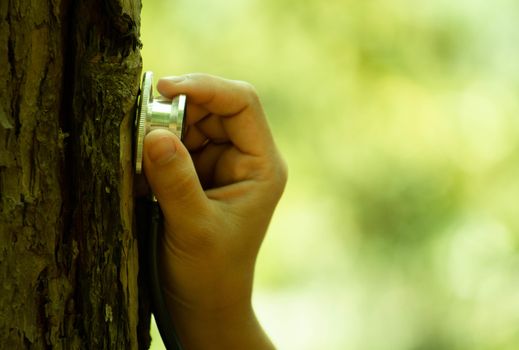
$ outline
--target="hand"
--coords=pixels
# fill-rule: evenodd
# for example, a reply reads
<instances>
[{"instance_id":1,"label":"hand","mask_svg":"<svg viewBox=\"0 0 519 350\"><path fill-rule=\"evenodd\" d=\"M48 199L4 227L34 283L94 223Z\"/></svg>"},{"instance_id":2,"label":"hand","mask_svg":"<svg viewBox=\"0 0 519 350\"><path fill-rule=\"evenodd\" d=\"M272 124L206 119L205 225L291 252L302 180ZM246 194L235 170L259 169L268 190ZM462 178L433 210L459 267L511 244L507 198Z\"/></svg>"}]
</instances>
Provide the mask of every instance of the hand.
<instances>
[{"instance_id":1,"label":"hand","mask_svg":"<svg viewBox=\"0 0 519 350\"><path fill-rule=\"evenodd\" d=\"M158 89L163 96L170 98L182 93L187 95L187 130L183 143L170 132L163 130L152 131L144 139L144 169L146 177L164 213L165 229L161 253L162 279L170 310L182 340L188 349L265 349L273 347L261 330L252 310L251 299L255 260L275 207L284 189L287 175L286 167L276 147L256 92L249 84L201 74L191 74L182 76L160 79Z\"/></svg>"}]
</instances>

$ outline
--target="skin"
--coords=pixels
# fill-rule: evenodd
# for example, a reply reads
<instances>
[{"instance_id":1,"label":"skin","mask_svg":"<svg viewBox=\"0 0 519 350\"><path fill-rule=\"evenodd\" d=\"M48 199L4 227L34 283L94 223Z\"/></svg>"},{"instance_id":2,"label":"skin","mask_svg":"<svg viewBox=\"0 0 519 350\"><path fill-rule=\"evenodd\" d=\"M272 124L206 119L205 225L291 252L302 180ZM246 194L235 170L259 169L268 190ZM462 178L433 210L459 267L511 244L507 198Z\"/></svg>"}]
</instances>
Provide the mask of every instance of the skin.
<instances>
[{"instance_id":1,"label":"skin","mask_svg":"<svg viewBox=\"0 0 519 350\"><path fill-rule=\"evenodd\" d=\"M165 228L161 253L162 279L169 309L185 349L275 349L257 320L251 302L255 261L275 207L283 192L287 177L286 166L275 144L256 91L250 84L202 74L189 74L183 76L164 78L159 81L157 89L164 97L171 98L181 93L187 95L187 131L184 137L184 144L173 134L165 130L153 130L144 139L144 169L147 180L159 203L164 214Z\"/></svg>"}]
</instances>

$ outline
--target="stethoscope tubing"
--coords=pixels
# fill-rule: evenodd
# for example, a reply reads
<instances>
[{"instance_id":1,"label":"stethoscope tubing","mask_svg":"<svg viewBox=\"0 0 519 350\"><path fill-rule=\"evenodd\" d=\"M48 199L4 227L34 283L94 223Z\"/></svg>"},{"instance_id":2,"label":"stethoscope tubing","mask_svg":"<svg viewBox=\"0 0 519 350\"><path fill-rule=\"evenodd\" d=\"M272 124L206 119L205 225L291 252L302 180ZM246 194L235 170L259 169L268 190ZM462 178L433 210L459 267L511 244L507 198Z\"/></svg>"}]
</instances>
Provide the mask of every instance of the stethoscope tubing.
<instances>
[{"instance_id":1,"label":"stethoscope tubing","mask_svg":"<svg viewBox=\"0 0 519 350\"><path fill-rule=\"evenodd\" d=\"M160 237L163 231L163 215L158 202L154 200L150 200L149 218L150 222L148 227L150 227L148 247L148 263L150 278L150 288L152 303L152 309L158 329L164 344L168 350L181 350L183 349L165 300L162 284L160 279L159 252Z\"/></svg>"}]
</instances>

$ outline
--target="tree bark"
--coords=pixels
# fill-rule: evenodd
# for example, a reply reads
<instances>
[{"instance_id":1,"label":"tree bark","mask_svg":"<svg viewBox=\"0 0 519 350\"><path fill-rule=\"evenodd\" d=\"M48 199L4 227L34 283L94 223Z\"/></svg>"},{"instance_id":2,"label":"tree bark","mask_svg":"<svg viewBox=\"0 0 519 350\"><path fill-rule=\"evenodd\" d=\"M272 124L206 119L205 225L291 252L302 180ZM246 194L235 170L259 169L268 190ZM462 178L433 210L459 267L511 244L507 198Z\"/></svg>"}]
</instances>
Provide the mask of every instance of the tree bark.
<instances>
[{"instance_id":1,"label":"tree bark","mask_svg":"<svg viewBox=\"0 0 519 350\"><path fill-rule=\"evenodd\" d=\"M138 242L133 223L132 125L141 68L139 33L141 0L52 0L44 1L22 0L1 0L0 5L0 307L0 344L3 349L133 349L149 347L149 311L138 285Z\"/></svg>"}]
</instances>

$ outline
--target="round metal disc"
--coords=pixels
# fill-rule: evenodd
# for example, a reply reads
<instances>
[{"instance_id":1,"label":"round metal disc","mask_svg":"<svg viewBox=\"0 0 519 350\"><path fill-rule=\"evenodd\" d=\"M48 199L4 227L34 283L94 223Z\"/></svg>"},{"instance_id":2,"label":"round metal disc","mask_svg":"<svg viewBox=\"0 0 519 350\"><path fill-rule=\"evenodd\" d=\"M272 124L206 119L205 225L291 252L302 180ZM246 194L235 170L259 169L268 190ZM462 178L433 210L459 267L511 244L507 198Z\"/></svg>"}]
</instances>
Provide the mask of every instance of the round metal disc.
<instances>
[{"instance_id":1,"label":"round metal disc","mask_svg":"<svg viewBox=\"0 0 519 350\"><path fill-rule=\"evenodd\" d=\"M144 138L146 134L146 119L149 112L148 110L150 102L152 98L153 94L152 88L153 84L153 74L150 70L144 73L142 82L141 89L137 119L137 125L136 156L135 169L137 174L142 174L143 147Z\"/></svg>"}]
</instances>

